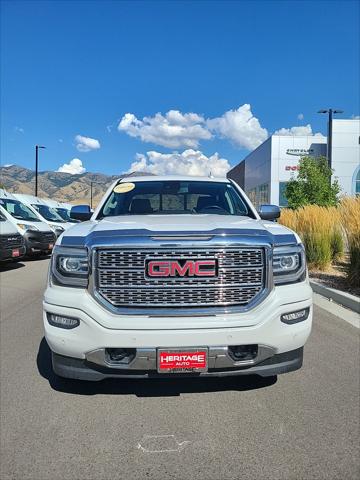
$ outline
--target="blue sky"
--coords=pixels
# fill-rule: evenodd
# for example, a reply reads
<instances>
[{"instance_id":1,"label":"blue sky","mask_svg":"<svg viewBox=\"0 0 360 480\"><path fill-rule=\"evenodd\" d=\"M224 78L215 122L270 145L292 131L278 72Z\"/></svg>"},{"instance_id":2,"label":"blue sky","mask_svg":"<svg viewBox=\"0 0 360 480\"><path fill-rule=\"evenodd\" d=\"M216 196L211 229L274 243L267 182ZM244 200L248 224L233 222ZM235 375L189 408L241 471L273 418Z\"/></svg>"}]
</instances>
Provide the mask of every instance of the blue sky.
<instances>
[{"instance_id":1,"label":"blue sky","mask_svg":"<svg viewBox=\"0 0 360 480\"><path fill-rule=\"evenodd\" d=\"M359 3L355 1L251 1L247 2L167 1L124 2L118 1L27 1L2 1L1 76L2 91L1 106L1 164L17 164L30 168L34 166L34 144L39 143L47 146L41 153L41 170L55 170L74 159L80 159L87 171L118 174L132 167L140 169L145 165L155 170L188 169L212 169L220 173L241 160L270 133L283 128L299 133L307 131L326 133L326 118L316 113L318 109L331 106L345 110L344 119L359 114ZM81 171L81 164L74 162L74 171Z\"/></svg>"}]
</instances>

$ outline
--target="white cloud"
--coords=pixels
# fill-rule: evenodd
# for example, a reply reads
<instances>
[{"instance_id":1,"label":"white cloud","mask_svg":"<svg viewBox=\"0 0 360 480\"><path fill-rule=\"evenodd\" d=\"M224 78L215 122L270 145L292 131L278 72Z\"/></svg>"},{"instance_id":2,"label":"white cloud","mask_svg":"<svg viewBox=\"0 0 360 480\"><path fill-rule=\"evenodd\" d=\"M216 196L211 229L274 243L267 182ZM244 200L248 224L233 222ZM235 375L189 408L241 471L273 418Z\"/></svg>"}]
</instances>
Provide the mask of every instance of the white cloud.
<instances>
[{"instance_id":1,"label":"white cloud","mask_svg":"<svg viewBox=\"0 0 360 480\"><path fill-rule=\"evenodd\" d=\"M149 142L169 148L177 148L182 147L197 148L201 140L210 140L214 134L230 140L237 146L251 150L263 142L268 136L267 130L261 127L259 120L252 115L250 104L244 104L237 109L225 112L222 116L206 120L203 116L196 113L182 113L177 110L170 110L165 115L158 113L152 117L145 117L139 120L133 113L126 113L122 118L117 129L126 133L130 136L139 138L145 142Z\"/></svg>"},{"instance_id":2,"label":"white cloud","mask_svg":"<svg viewBox=\"0 0 360 480\"><path fill-rule=\"evenodd\" d=\"M304 118L304 114L303 113L299 113L297 116L298 121L299 120L303 120Z\"/></svg>"},{"instance_id":3,"label":"white cloud","mask_svg":"<svg viewBox=\"0 0 360 480\"><path fill-rule=\"evenodd\" d=\"M14 165L15 164L7 164L3 165L4 168L8 168Z\"/></svg>"},{"instance_id":4,"label":"white cloud","mask_svg":"<svg viewBox=\"0 0 360 480\"><path fill-rule=\"evenodd\" d=\"M100 148L100 142L96 139L79 135L76 135L75 139L76 143L76 147L78 151L85 152L87 152L91 150L96 150Z\"/></svg>"},{"instance_id":5,"label":"white cloud","mask_svg":"<svg viewBox=\"0 0 360 480\"><path fill-rule=\"evenodd\" d=\"M351 117L351 119L355 119L359 120L360 119L360 115L355 115L354 113Z\"/></svg>"},{"instance_id":6,"label":"white cloud","mask_svg":"<svg viewBox=\"0 0 360 480\"><path fill-rule=\"evenodd\" d=\"M315 133L315 135L312 131L312 128L310 124L303 126L296 126L289 128L282 128L274 132L275 135L294 136L308 136L312 135L319 136L324 136L320 133Z\"/></svg>"},{"instance_id":7,"label":"white cloud","mask_svg":"<svg viewBox=\"0 0 360 480\"><path fill-rule=\"evenodd\" d=\"M122 118L118 126L118 130L126 133L132 137L138 137L144 142L149 142L169 148L177 148L182 147L197 148L199 144L200 140L209 140L212 136L205 124L205 119L200 115L193 113L187 113L183 114L176 110L170 110L164 115L158 113L152 117L144 117L141 121L133 113L126 113Z\"/></svg>"},{"instance_id":8,"label":"white cloud","mask_svg":"<svg viewBox=\"0 0 360 480\"><path fill-rule=\"evenodd\" d=\"M145 154L137 154L136 161L132 163L129 172L138 171L143 171L160 175L177 174L184 175L207 176L211 173L215 177L224 177L230 168L228 160L220 157L217 152L208 157L199 150L188 149L181 153L174 152L169 154L165 154L154 151L150 151Z\"/></svg>"},{"instance_id":9,"label":"white cloud","mask_svg":"<svg viewBox=\"0 0 360 480\"><path fill-rule=\"evenodd\" d=\"M22 127L16 126L15 125L14 130L16 133L20 133L22 134L24 133L24 129Z\"/></svg>"},{"instance_id":10,"label":"white cloud","mask_svg":"<svg viewBox=\"0 0 360 480\"><path fill-rule=\"evenodd\" d=\"M236 146L250 150L254 149L258 146L268 137L268 133L266 129L261 127L259 120L251 114L251 104L244 104L237 109L227 111L220 117L214 118L207 121L208 128L216 133L221 137L231 140Z\"/></svg>"},{"instance_id":11,"label":"white cloud","mask_svg":"<svg viewBox=\"0 0 360 480\"><path fill-rule=\"evenodd\" d=\"M73 158L67 165L66 163L59 167L60 168L56 171L59 172L73 174L80 174L85 173L86 169L83 165L82 161L77 158Z\"/></svg>"}]
</instances>

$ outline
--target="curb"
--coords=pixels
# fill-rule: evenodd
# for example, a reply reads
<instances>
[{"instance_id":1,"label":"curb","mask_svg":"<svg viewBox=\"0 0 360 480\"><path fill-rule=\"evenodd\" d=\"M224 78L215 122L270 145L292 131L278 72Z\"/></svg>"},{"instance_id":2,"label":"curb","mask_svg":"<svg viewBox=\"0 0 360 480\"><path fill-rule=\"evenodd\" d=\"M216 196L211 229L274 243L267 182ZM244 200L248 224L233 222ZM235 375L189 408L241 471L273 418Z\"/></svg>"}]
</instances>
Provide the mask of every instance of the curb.
<instances>
[{"instance_id":1,"label":"curb","mask_svg":"<svg viewBox=\"0 0 360 480\"><path fill-rule=\"evenodd\" d=\"M360 298L353 295L333 288L326 287L314 281L310 280L310 285L313 291L327 298L332 300L337 303L355 312L360 314Z\"/></svg>"}]
</instances>

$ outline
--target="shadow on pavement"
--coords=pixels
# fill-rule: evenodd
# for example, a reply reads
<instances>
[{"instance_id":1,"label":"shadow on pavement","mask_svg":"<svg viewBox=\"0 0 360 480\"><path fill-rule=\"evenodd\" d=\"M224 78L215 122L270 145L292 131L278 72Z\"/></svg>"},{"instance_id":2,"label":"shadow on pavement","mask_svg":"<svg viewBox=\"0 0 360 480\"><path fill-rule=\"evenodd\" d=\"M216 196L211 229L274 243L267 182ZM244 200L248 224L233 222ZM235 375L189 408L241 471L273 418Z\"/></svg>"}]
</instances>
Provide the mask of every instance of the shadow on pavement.
<instances>
[{"instance_id":1,"label":"shadow on pavement","mask_svg":"<svg viewBox=\"0 0 360 480\"><path fill-rule=\"evenodd\" d=\"M8 261L10 262L1 262L0 265L0 272L7 271L15 270L21 268L25 266L23 263L19 262L14 262Z\"/></svg>"},{"instance_id":2,"label":"shadow on pavement","mask_svg":"<svg viewBox=\"0 0 360 480\"><path fill-rule=\"evenodd\" d=\"M37 359L37 364L38 370L41 376L48 380L50 385L54 390L65 393L81 395L111 394L114 395L128 395L132 394L138 397L153 397L178 396L184 393L202 393L228 391L244 391L258 389L268 387L275 384L277 380L276 376L264 378L254 375L217 378L200 378L148 379L141 379L137 380L129 379L108 379L98 382L90 382L78 380L65 379L57 376L53 373L51 363L51 352L44 337L40 344Z\"/></svg>"}]
</instances>

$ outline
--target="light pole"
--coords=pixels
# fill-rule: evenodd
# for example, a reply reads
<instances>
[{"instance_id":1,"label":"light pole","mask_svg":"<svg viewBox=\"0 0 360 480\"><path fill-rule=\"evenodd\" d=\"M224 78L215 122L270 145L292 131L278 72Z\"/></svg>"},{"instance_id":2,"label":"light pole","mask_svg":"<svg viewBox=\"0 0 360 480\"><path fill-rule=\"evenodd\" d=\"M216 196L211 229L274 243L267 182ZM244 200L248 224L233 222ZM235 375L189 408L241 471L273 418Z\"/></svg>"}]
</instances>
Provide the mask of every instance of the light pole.
<instances>
[{"instance_id":1,"label":"light pole","mask_svg":"<svg viewBox=\"0 0 360 480\"><path fill-rule=\"evenodd\" d=\"M328 129L327 150L327 155L328 165L331 170L332 168L332 126L333 114L338 114L343 113L343 110L341 110L329 108L330 109L323 109L318 111L318 113L324 114L328 114Z\"/></svg>"},{"instance_id":2,"label":"light pole","mask_svg":"<svg viewBox=\"0 0 360 480\"><path fill-rule=\"evenodd\" d=\"M38 194L38 151L39 149L43 149L47 148L45 146L37 145L35 147L36 154L35 165L35 196L39 195Z\"/></svg>"}]
</instances>

